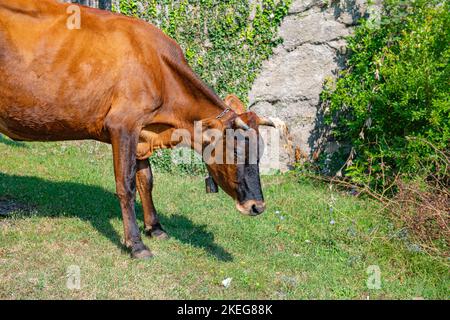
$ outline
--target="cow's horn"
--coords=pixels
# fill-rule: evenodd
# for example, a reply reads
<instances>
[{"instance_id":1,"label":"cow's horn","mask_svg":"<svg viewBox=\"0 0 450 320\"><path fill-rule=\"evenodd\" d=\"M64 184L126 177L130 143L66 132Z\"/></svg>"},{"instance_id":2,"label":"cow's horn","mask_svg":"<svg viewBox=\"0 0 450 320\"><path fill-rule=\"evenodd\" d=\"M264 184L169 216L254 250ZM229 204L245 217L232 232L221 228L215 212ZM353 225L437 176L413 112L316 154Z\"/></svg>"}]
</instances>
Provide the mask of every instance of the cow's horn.
<instances>
[{"instance_id":1,"label":"cow's horn","mask_svg":"<svg viewBox=\"0 0 450 320\"><path fill-rule=\"evenodd\" d=\"M241 118L237 117L235 120L235 123L236 127L242 129L246 131L250 130L250 128Z\"/></svg>"},{"instance_id":2,"label":"cow's horn","mask_svg":"<svg viewBox=\"0 0 450 320\"><path fill-rule=\"evenodd\" d=\"M259 125L268 126L276 128L276 126L274 122L270 119L265 117L260 117L259 121Z\"/></svg>"}]
</instances>

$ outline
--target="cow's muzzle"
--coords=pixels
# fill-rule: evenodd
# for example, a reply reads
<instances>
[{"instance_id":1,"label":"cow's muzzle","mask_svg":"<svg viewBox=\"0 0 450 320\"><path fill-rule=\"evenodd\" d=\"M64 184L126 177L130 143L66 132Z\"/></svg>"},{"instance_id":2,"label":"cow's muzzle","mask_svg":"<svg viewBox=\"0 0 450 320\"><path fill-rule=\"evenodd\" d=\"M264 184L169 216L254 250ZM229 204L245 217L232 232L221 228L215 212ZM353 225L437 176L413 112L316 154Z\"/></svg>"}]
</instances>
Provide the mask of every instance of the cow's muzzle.
<instances>
[{"instance_id":1,"label":"cow's muzzle","mask_svg":"<svg viewBox=\"0 0 450 320\"><path fill-rule=\"evenodd\" d=\"M261 214L265 211L266 206L264 202L265 201L263 201L250 200L243 203L242 204L238 202L236 203L236 207L238 211L245 215L250 216L257 216Z\"/></svg>"}]
</instances>

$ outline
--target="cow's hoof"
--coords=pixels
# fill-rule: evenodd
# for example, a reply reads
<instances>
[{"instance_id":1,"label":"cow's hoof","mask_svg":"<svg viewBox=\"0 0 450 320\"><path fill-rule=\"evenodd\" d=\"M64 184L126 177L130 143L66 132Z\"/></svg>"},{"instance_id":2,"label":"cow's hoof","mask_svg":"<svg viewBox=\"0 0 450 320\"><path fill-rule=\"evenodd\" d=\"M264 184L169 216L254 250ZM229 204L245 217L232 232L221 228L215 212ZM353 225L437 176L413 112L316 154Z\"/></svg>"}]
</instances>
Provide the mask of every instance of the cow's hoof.
<instances>
[{"instance_id":1,"label":"cow's hoof","mask_svg":"<svg viewBox=\"0 0 450 320\"><path fill-rule=\"evenodd\" d=\"M169 236L164 230L161 226L162 225L158 225L149 230L146 230L145 233L148 237L153 238L160 240L165 240L169 239Z\"/></svg>"},{"instance_id":2,"label":"cow's hoof","mask_svg":"<svg viewBox=\"0 0 450 320\"><path fill-rule=\"evenodd\" d=\"M159 240L165 240L169 239L169 235L163 230L162 229L160 230L155 230L151 232L151 237L155 238Z\"/></svg>"},{"instance_id":3,"label":"cow's hoof","mask_svg":"<svg viewBox=\"0 0 450 320\"><path fill-rule=\"evenodd\" d=\"M140 246L133 248L131 252L131 257L134 259L151 259L153 256L152 252L144 245L140 245Z\"/></svg>"}]
</instances>

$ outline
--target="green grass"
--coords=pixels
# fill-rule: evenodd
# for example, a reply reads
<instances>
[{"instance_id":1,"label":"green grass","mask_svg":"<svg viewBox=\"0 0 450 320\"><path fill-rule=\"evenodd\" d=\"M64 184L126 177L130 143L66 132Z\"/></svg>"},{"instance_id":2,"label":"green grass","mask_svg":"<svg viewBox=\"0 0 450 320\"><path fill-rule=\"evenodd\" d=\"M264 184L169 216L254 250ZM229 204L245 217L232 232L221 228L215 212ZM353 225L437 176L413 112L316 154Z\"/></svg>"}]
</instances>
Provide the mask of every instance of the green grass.
<instances>
[{"instance_id":1,"label":"green grass","mask_svg":"<svg viewBox=\"0 0 450 320\"><path fill-rule=\"evenodd\" d=\"M343 299L375 299L386 298L411 299L416 297L448 299L449 295L448 261L408 249L408 244L379 212L379 207L373 202L330 191L327 187L303 181L294 175L264 177L263 181L268 210L262 216L255 218L244 217L235 211L233 202L222 192L218 195L205 195L203 178L156 173L154 198L163 223L172 238L168 241L144 240L156 255L151 261L133 261L121 245L122 225L118 203L114 195L115 188L109 147L94 142L48 143L15 143L0 136L0 200L18 203L27 208L0 219L0 298L65 299L282 299L334 298ZM69 290L66 286L66 270L72 264L81 268L81 290ZM367 267L377 264L381 270L381 290L367 289ZM227 277L233 278L230 287L224 288L220 283ZM142 228L142 210L138 202L138 220Z\"/></svg>"}]
</instances>

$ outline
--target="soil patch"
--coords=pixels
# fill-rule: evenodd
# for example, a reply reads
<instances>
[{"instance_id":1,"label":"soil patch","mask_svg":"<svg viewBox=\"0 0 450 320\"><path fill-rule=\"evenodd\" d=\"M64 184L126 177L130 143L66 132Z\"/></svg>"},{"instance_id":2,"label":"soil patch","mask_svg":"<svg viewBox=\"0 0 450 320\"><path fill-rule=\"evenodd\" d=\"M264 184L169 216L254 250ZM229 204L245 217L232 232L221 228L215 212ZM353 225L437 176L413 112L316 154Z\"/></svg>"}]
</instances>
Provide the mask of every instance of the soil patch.
<instances>
[{"instance_id":1,"label":"soil patch","mask_svg":"<svg viewBox=\"0 0 450 320\"><path fill-rule=\"evenodd\" d=\"M30 207L13 200L1 197L0 198L0 217L5 217L13 213L13 212L22 211L30 211Z\"/></svg>"}]
</instances>

